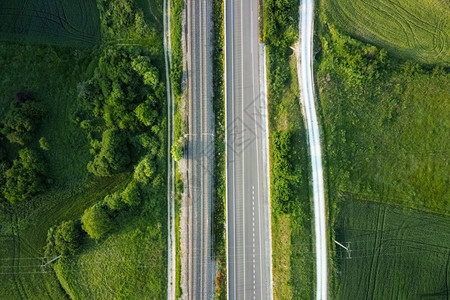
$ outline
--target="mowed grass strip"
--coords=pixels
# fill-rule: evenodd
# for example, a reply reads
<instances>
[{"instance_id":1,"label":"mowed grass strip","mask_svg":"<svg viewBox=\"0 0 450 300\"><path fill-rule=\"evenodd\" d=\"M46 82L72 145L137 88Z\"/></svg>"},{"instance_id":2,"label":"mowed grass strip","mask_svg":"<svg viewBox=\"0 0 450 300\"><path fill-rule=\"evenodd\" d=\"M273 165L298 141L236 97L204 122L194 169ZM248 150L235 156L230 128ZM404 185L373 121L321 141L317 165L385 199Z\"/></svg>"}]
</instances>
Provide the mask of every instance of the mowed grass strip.
<instances>
[{"instance_id":1,"label":"mowed grass strip","mask_svg":"<svg viewBox=\"0 0 450 300\"><path fill-rule=\"evenodd\" d=\"M95 0L64 1L60 0L51 1L39 0L6 0L0 2L0 40L31 43L61 45L68 46L89 47L100 43L100 28L99 15Z\"/></svg>"},{"instance_id":2,"label":"mowed grass strip","mask_svg":"<svg viewBox=\"0 0 450 300\"><path fill-rule=\"evenodd\" d=\"M331 17L331 21L341 30L351 35L385 48L393 54L400 57L414 59L424 63L448 65L450 61L450 2L435 0L418 0L414 1L396 0L381 0L377 1L365 0L324 0L327 15Z\"/></svg>"},{"instance_id":3,"label":"mowed grass strip","mask_svg":"<svg viewBox=\"0 0 450 300\"><path fill-rule=\"evenodd\" d=\"M337 265L339 272L340 286L337 299L449 299L449 283L450 219L445 217L430 213L402 208L403 207L358 200L354 198L343 198L337 224L336 235L337 240L345 245L349 242L351 251L351 259L343 248L337 247Z\"/></svg>"}]
</instances>

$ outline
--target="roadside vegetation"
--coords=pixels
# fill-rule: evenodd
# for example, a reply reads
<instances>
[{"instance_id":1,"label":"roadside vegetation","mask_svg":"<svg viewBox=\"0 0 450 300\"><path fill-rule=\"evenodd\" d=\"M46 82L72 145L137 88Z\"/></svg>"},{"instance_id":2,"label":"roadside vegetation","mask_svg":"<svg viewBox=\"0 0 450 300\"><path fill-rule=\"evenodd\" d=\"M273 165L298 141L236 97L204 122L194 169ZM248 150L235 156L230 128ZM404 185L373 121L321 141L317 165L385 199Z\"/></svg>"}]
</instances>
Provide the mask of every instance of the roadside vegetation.
<instances>
[{"instance_id":1,"label":"roadside vegetation","mask_svg":"<svg viewBox=\"0 0 450 300\"><path fill-rule=\"evenodd\" d=\"M354 251L366 251L365 257L354 263L341 259L342 249L331 243L332 252L335 256L334 277L338 281L332 283L340 299L364 297L391 298L411 298L439 296L443 289L436 286L436 281L424 281L415 285L413 290L403 288L405 280L416 282L426 270L425 264L443 263L442 257L436 258L428 251L436 241L445 240L449 230L435 231L432 227L440 220L448 220L450 213L449 198L450 169L447 161L449 145L448 133L450 129L448 100L450 77L447 61L450 55L429 57L420 56L421 48L411 44L406 50L389 46L385 49L350 37L340 30L342 23L336 22L330 9L335 1L328 0L321 3L317 27L319 35L315 45L315 66L318 95L321 110L328 183L328 196L331 212L332 237L344 244L348 242L356 243ZM409 222L411 214L434 223L423 226L427 232L429 242L419 242L420 237L411 232L407 239L400 221ZM401 239L395 236L398 242L392 250L389 238L385 239L387 228L394 228L392 234L402 234ZM385 251L400 259L393 270L391 258L385 256ZM384 211L396 211L398 220L393 217L385 217ZM367 228L365 237L356 235L355 229ZM380 40L366 36L364 40L378 44ZM402 270L413 265L415 271L410 274ZM357 288L355 278L359 278L365 282ZM375 30L379 35L390 33L379 28ZM408 256L410 251L416 251L421 254ZM377 202L379 204L368 204L360 201ZM394 279L387 286L386 278ZM364 239L369 245L358 244ZM423 6L423 12L433 9ZM404 10L405 18L411 16ZM407 52L419 54L411 56ZM435 64L422 64L431 61Z\"/></svg>"},{"instance_id":2,"label":"roadside vegetation","mask_svg":"<svg viewBox=\"0 0 450 300\"><path fill-rule=\"evenodd\" d=\"M170 72L170 78L174 97L175 107L172 108L174 112L174 144L171 149L171 154L176 163L175 166L175 232L176 254L176 298L182 297L181 282L181 255L180 232L180 216L182 200L182 195L184 187L179 167L177 163L184 157L184 135L187 131L183 108L186 102L182 85L183 63L182 34L182 23L184 4L184 0L170 0L170 29L172 62L172 66Z\"/></svg>"},{"instance_id":3,"label":"roadside vegetation","mask_svg":"<svg viewBox=\"0 0 450 300\"><path fill-rule=\"evenodd\" d=\"M306 133L300 104L296 65L296 59L293 49L298 39L298 1L271 1L263 2L263 40L267 46L268 64L268 82L269 137L272 217L272 243L273 291L275 299L309 299L313 297L314 257L312 252L311 225L311 212L309 194L308 167L308 157L306 145Z\"/></svg>"},{"instance_id":4,"label":"roadside vegetation","mask_svg":"<svg viewBox=\"0 0 450 300\"><path fill-rule=\"evenodd\" d=\"M215 127L213 180L214 184L213 203L213 244L214 254L218 267L215 283L216 287L215 299L227 299L227 292L226 239L225 225L226 215L226 186L225 129L225 108L224 63L224 38L224 1L218 0L213 0L213 38L212 42L213 48L213 96L214 123Z\"/></svg>"},{"instance_id":5,"label":"roadside vegetation","mask_svg":"<svg viewBox=\"0 0 450 300\"><path fill-rule=\"evenodd\" d=\"M112 296L125 298L150 296L154 298L164 298L166 291L165 264L167 259L166 238L166 189L165 185L166 153L165 84L163 80L162 38L155 30L162 19L162 5L145 2L140 8L133 0L114 2L99 0L100 20L103 44L88 49L4 43L0 44L0 70L2 74L0 102L0 182L2 186L0 198L0 252L5 259L0 262L0 272L5 279L0 281L0 298L10 299L29 298L100 298ZM41 257L48 261L63 254L59 260L43 267ZM26 36L21 41L31 42ZM62 42L55 37L55 44Z\"/></svg>"},{"instance_id":6,"label":"roadside vegetation","mask_svg":"<svg viewBox=\"0 0 450 300\"><path fill-rule=\"evenodd\" d=\"M352 1L327 0L323 2L323 6L330 21L342 32L388 50L394 56L414 60L421 63L446 65L450 64L450 24L447 19L450 14L450 3L446 1L427 0L409 1L393 1L389 0L373 1L356 0Z\"/></svg>"}]
</instances>

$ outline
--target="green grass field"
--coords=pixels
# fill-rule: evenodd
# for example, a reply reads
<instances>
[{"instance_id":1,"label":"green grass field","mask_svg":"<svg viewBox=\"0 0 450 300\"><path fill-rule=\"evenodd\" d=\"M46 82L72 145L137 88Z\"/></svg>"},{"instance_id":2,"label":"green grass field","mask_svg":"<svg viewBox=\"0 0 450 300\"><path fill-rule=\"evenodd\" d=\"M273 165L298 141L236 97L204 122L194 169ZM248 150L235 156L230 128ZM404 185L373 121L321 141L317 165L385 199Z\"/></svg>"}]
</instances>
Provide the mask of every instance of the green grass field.
<instances>
[{"instance_id":1,"label":"green grass field","mask_svg":"<svg viewBox=\"0 0 450 300\"><path fill-rule=\"evenodd\" d=\"M39 150L39 136L48 139L49 151L41 151L49 165L48 176L50 182L46 192L6 210L0 210L0 299L68 299L67 292L83 296L96 295L96 299L108 297L108 285L103 284L105 280L118 289L114 291L126 298L136 295L134 287L140 285L141 291L158 299L165 295L166 227L166 203L154 194L143 206L142 211L117 219L118 223L107 239L97 244L87 239L76 256L57 263L58 278L51 267L47 267L45 274L40 266L48 229L64 221L78 219L86 208L103 199L107 194L124 188L132 176L130 172L102 178L89 174L86 166L91 157L87 135L74 120L74 113L79 109L78 96L81 83L92 78L101 50L96 44L101 43L99 14L96 6L100 1L77 1L69 4L64 1L54 1L50 4L37 1L1 1L0 6L0 40L8 40L0 43L0 120L5 114L17 91L25 90L46 107L47 112L37 133L37 139L29 146ZM143 40L141 46L149 46L159 68L164 65L159 58L162 41L161 36L148 32L162 26L162 1L135 1L143 6L145 22L152 28L145 32L150 38ZM132 260L140 260L143 264L135 266L131 261L114 265L109 269L102 268L112 258L109 254L114 257L126 255ZM7 145L8 155L12 158L16 155L17 146ZM77 27L79 31L67 31L68 23ZM93 255L101 264L89 264ZM73 272L71 266L80 265L78 272ZM16 10L27 4L28 11ZM95 278L97 285L89 285ZM149 204L153 213L149 213ZM36 12L35 7L42 11ZM91 34L92 38L85 38ZM71 48L65 46L78 46Z\"/></svg>"},{"instance_id":2,"label":"green grass field","mask_svg":"<svg viewBox=\"0 0 450 300\"><path fill-rule=\"evenodd\" d=\"M132 219L124 218L118 221L122 224L118 230L99 243L90 240L82 250L79 256L69 256L55 266L60 282L72 299L162 299L165 294L166 282L166 276L161 276L167 272L164 264L160 262L167 260L166 235L167 228L165 222L161 222L164 218L157 219L152 211Z\"/></svg>"},{"instance_id":3,"label":"green grass field","mask_svg":"<svg viewBox=\"0 0 450 300\"><path fill-rule=\"evenodd\" d=\"M0 71L2 75L0 101L0 117L4 115L9 104L14 98L14 93L24 87L33 92L34 97L44 103L49 110L37 135L47 137L51 149L43 153L49 163L49 177L53 182L47 192L26 203L18 203L10 214L1 215L0 242L0 252L4 253L1 262L0 273L13 273L1 275L0 286L0 298L5 299L36 298L64 298L64 293L51 269L45 274L26 274L30 272L40 272L40 264L48 228L65 220L78 218L85 208L100 200L113 189L119 187L128 180L126 175L120 175L108 178L97 179L87 174L86 165L90 157L88 143L84 133L71 119L76 106L77 83L88 78L92 71L89 66L96 61L96 55L92 51L50 47L9 44L3 43L0 47ZM39 148L37 142L32 147Z\"/></svg>"},{"instance_id":4,"label":"green grass field","mask_svg":"<svg viewBox=\"0 0 450 300\"><path fill-rule=\"evenodd\" d=\"M450 81L450 74L441 68L425 69L412 63L398 63L383 55L383 51L341 35L330 26L328 33L324 32L322 43L324 55L317 67L317 76L327 158L329 167L330 191L332 197L337 194L356 195L360 198L392 203L435 212L450 215L449 199L450 167L447 161L450 147L449 135L450 129L448 97ZM371 53L369 57L363 53Z\"/></svg>"},{"instance_id":5,"label":"green grass field","mask_svg":"<svg viewBox=\"0 0 450 300\"><path fill-rule=\"evenodd\" d=\"M394 55L404 58L410 58L424 63L448 65L450 61L450 2L435 0L418 0L414 1L402 0L381 0L377 1L363 0L323 0L326 10L331 22L335 24L339 29L353 36L385 48Z\"/></svg>"},{"instance_id":6,"label":"green grass field","mask_svg":"<svg viewBox=\"0 0 450 300\"><path fill-rule=\"evenodd\" d=\"M349 260L345 250L337 246L337 265L339 273L340 286L337 299L448 299L450 295L449 287L450 283L450 266L449 262L450 244L450 219L439 215L388 205L348 198L342 201L336 229L336 239L343 243L350 242L351 258Z\"/></svg>"},{"instance_id":7,"label":"green grass field","mask_svg":"<svg viewBox=\"0 0 450 300\"><path fill-rule=\"evenodd\" d=\"M322 1L317 24L319 37L316 41L316 83L322 124L327 183L327 194L330 205L331 238L343 243L351 242L352 259L345 259L346 252L331 241L331 254L334 259L331 272L333 296L340 299L448 299L448 271L450 208L450 173L449 156L450 108L448 104L450 74L447 69L438 65L448 63L450 54L446 51L433 54L423 47L382 42L371 36L357 35L350 25L348 31L341 30L350 19L336 17L340 9L332 10L330 4L338 1ZM382 22L376 19L377 12L372 16L375 23L369 26L377 35L387 34L402 44L401 37L380 27ZM423 14L436 9L436 18L445 15L446 10L437 4L431 8L423 4ZM354 23L363 28L367 16L353 12ZM345 32L385 47L389 51L350 37ZM347 2L340 1L338 5L359 5L361 1ZM425 45L433 45L431 41L417 35ZM371 5L385 5L388 1L375 1ZM402 11L404 20L412 16L406 11ZM421 15L420 19L430 21L435 19ZM392 6L399 2L389 1Z\"/></svg>"},{"instance_id":8,"label":"green grass field","mask_svg":"<svg viewBox=\"0 0 450 300\"><path fill-rule=\"evenodd\" d=\"M4 40L29 43L80 46L91 46L100 43L100 34L99 15L97 9L95 0L64 1L60 0L51 1L39 0L7 0L0 2L0 40Z\"/></svg>"}]
</instances>

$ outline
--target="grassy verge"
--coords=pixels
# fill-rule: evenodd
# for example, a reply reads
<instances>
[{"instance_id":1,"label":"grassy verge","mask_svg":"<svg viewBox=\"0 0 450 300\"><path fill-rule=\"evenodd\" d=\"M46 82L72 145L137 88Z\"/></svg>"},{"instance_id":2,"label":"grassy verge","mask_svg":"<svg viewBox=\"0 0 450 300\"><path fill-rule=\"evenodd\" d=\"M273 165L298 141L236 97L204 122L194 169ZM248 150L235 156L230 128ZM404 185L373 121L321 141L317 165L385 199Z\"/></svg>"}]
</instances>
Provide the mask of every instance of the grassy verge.
<instances>
[{"instance_id":1,"label":"grassy verge","mask_svg":"<svg viewBox=\"0 0 450 300\"><path fill-rule=\"evenodd\" d=\"M174 137L175 143L182 148L183 146L183 137L186 130L186 126L182 116L183 97L182 84L183 61L182 42L182 16L184 5L184 0L171 0L170 15L171 28L170 29L171 43L172 59L172 67L170 71L170 77L175 104L174 111ZM180 240L180 215L183 189L183 182L177 165L176 167L175 190L175 232L176 254L176 297L178 298L182 296L181 283L181 257L180 253L181 249Z\"/></svg>"},{"instance_id":2,"label":"grassy verge","mask_svg":"<svg viewBox=\"0 0 450 300\"><path fill-rule=\"evenodd\" d=\"M220 0L214 0L213 5L213 15L214 31L212 44L214 45L213 52L213 89L214 93L213 98L213 107L215 118L215 135L214 178L215 193L213 196L214 201L213 216L213 243L214 253L218 266L218 272L216 276L216 299L226 299L227 295L226 282L227 275L226 270L226 253L225 230L225 203L226 199L225 160L225 109L224 86L224 56L223 52L224 42L224 2Z\"/></svg>"},{"instance_id":3,"label":"grassy verge","mask_svg":"<svg viewBox=\"0 0 450 300\"><path fill-rule=\"evenodd\" d=\"M298 39L298 1L287 1L283 3L272 1L263 1L263 39L267 46L268 62L268 80L269 140L271 180L273 267L273 276L274 284L273 291L275 299L310 299L313 295L314 257L312 253L311 226L308 171L308 158L306 144L306 136L300 103L295 56L291 48Z\"/></svg>"}]
</instances>

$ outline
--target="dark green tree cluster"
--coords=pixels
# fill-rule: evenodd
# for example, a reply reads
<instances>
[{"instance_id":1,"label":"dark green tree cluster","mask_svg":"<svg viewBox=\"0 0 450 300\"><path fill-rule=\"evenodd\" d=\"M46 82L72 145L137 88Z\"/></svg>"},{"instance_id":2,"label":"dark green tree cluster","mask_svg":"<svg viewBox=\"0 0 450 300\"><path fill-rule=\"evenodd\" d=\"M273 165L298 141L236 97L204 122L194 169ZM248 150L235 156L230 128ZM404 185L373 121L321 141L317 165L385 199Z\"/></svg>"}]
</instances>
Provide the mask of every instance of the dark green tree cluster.
<instances>
[{"instance_id":1,"label":"dark green tree cluster","mask_svg":"<svg viewBox=\"0 0 450 300\"><path fill-rule=\"evenodd\" d=\"M113 224L111 219L106 208L100 203L98 203L93 206L85 210L81 218L82 226L83 230L93 239L98 240L104 236L108 232L112 229Z\"/></svg>"},{"instance_id":2,"label":"dark green tree cluster","mask_svg":"<svg viewBox=\"0 0 450 300\"><path fill-rule=\"evenodd\" d=\"M1 132L11 143L15 143L23 146L30 143L32 141L45 113L45 109L40 103L30 100L24 102L15 101L11 102L10 107L2 123Z\"/></svg>"},{"instance_id":3,"label":"dark green tree cluster","mask_svg":"<svg viewBox=\"0 0 450 300\"><path fill-rule=\"evenodd\" d=\"M161 147L164 136L161 116L163 104L165 100L164 83L160 81L158 69L153 65L148 54L138 49L118 48L106 48L99 60L98 66L93 77L88 83L80 97L84 105L83 111L78 112L76 118L80 122L80 126L88 131L88 135L91 141L91 151L94 155L94 159L88 165L88 170L98 176L107 176L126 171L133 162L129 154L150 152L162 158Z\"/></svg>"},{"instance_id":4,"label":"dark green tree cluster","mask_svg":"<svg viewBox=\"0 0 450 300\"><path fill-rule=\"evenodd\" d=\"M298 1L290 0L266 0L264 4L264 8L263 12L264 16L264 27L263 33L265 42L270 46L283 50L291 46L295 41L297 34L298 3Z\"/></svg>"},{"instance_id":5,"label":"dark green tree cluster","mask_svg":"<svg viewBox=\"0 0 450 300\"><path fill-rule=\"evenodd\" d=\"M130 162L130 155L127 143L127 139L124 132L116 128L111 128L104 131L102 135L102 141L94 147L99 147L99 149L93 148L96 153L94 160L88 163L88 170L92 173L98 176L106 176L124 171L125 171Z\"/></svg>"},{"instance_id":6,"label":"dark green tree cluster","mask_svg":"<svg viewBox=\"0 0 450 300\"><path fill-rule=\"evenodd\" d=\"M12 203L28 199L45 190L45 183L46 165L42 157L36 151L31 148L31 143L36 141L36 133L45 114L45 110L41 103L35 102L26 92L19 92L16 96L16 100L11 103L9 109L6 113L0 127L0 131L9 142L24 147L18 151L18 158L12 161L8 160L4 146L6 142L1 136L0 141L2 145L0 152L0 181L1 193L5 199Z\"/></svg>"},{"instance_id":7,"label":"dark green tree cluster","mask_svg":"<svg viewBox=\"0 0 450 300\"><path fill-rule=\"evenodd\" d=\"M5 197L9 202L14 203L18 201L22 201L30 198L40 192L45 191L45 182L46 166L41 157L33 150L29 148L24 148L18 151L19 157L12 162L12 167L5 171L5 184L3 189L3 193Z\"/></svg>"},{"instance_id":8,"label":"dark green tree cluster","mask_svg":"<svg viewBox=\"0 0 450 300\"><path fill-rule=\"evenodd\" d=\"M80 246L82 237L81 224L79 220L75 221L71 220L70 221L62 222L60 225L51 227L47 234L47 241L46 245L44 249L46 258L50 258L59 255L73 255Z\"/></svg>"},{"instance_id":9,"label":"dark green tree cluster","mask_svg":"<svg viewBox=\"0 0 450 300\"><path fill-rule=\"evenodd\" d=\"M155 195L159 193L159 189L161 189L162 179L160 174L157 174L155 161L151 154L143 156L140 162L136 165L132 179L123 190L119 190L107 195L104 199L88 209L86 209L81 219L83 229L92 239L99 240L105 237L107 233L111 231L115 224L118 217L125 214L130 211L142 211L143 203L142 199L148 199L152 212L154 216L160 213L156 208L155 203L156 199Z\"/></svg>"}]
</instances>

